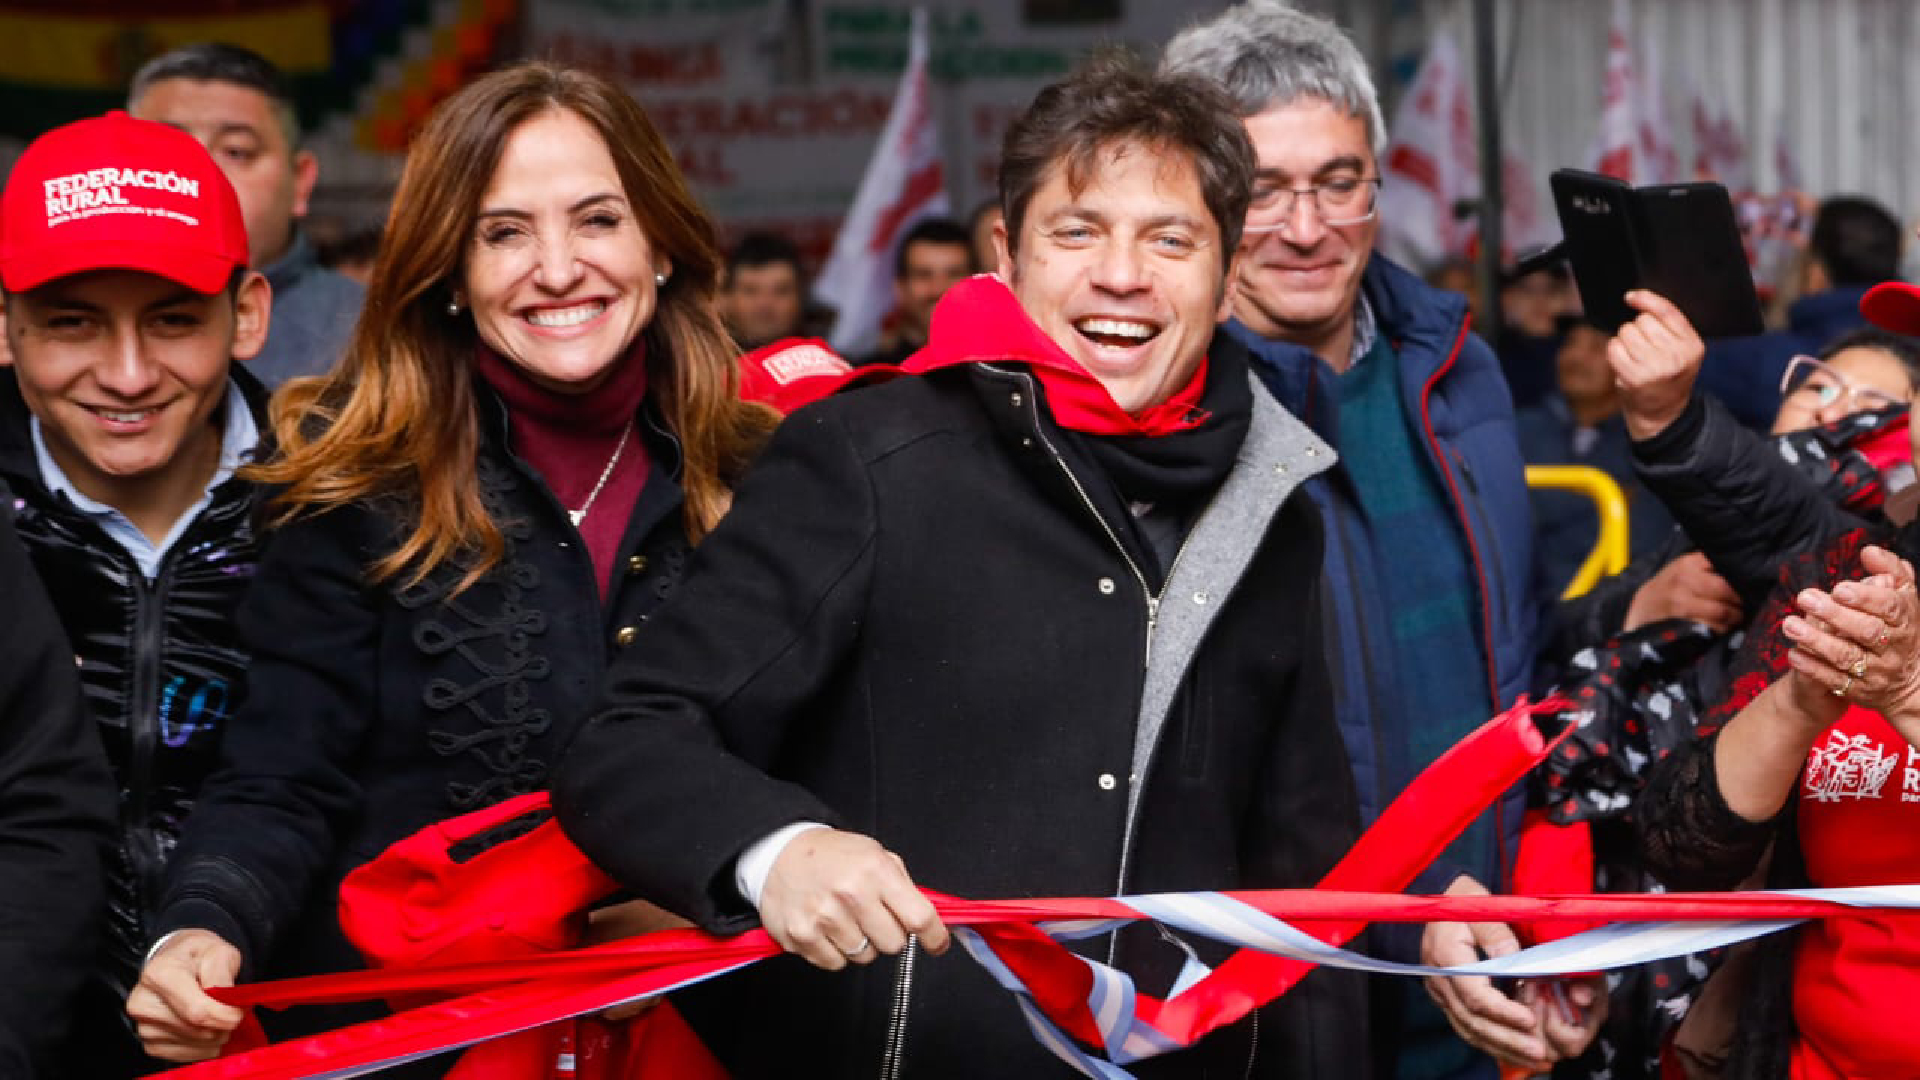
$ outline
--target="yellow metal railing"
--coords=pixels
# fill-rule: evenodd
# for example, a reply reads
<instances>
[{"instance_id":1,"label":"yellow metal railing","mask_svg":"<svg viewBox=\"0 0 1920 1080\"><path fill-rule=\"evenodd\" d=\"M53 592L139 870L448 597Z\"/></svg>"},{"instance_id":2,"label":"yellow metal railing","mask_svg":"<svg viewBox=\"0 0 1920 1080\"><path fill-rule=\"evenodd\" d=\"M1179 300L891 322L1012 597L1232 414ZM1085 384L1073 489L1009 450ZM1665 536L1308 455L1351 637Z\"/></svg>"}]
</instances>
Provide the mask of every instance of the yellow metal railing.
<instances>
[{"instance_id":1,"label":"yellow metal railing","mask_svg":"<svg viewBox=\"0 0 1920 1080\"><path fill-rule=\"evenodd\" d=\"M1584 494L1595 503L1599 519L1599 528L1595 544L1562 594L1563 600L1580 596L1595 586L1602 578L1620 572L1629 562L1628 514L1625 496L1616 481L1604 471L1590 466L1568 465L1534 465L1526 467L1526 481L1530 487L1563 489Z\"/></svg>"}]
</instances>

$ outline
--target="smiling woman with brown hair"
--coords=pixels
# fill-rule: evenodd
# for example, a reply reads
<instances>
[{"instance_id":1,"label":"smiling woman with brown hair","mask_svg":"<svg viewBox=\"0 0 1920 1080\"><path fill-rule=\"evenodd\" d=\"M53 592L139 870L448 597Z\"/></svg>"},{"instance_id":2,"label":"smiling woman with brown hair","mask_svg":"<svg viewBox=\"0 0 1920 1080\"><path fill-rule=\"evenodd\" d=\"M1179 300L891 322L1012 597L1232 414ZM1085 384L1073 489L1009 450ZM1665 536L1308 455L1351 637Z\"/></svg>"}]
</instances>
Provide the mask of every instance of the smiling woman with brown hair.
<instances>
[{"instance_id":1,"label":"smiling woman with brown hair","mask_svg":"<svg viewBox=\"0 0 1920 1080\"><path fill-rule=\"evenodd\" d=\"M712 224L693 200L660 135L629 96L597 76L532 62L484 77L447 100L413 143L363 314L344 362L328 378L291 383L274 403L278 453L254 474L277 491L268 508L275 529L240 624L254 651L250 701L227 735L223 766L185 830L155 928L165 932L129 1005L151 1054L181 1061L212 1055L241 1017L203 992L240 974L265 977L359 966L338 925L335 898L344 875L420 827L545 786L612 654L645 635L640 625L676 583L689 549L727 510L730 488L773 423L774 413L738 400L736 355L713 306L719 266Z\"/></svg>"},{"instance_id":2,"label":"smiling woman with brown hair","mask_svg":"<svg viewBox=\"0 0 1920 1080\"><path fill-rule=\"evenodd\" d=\"M531 63L480 81L446 103L415 144L370 283L370 298L344 363L334 376L292 386L275 411L281 454L258 478L287 488L279 502L283 517L394 493L416 500L421 510L407 539L380 560L376 576L417 575L464 553L480 553L479 570L501 557L500 530L481 505L478 479L469 464L481 440L480 384L474 378L476 335L493 356L511 359L561 394L592 394L626 368L644 370L660 420L680 445L689 536L704 534L726 509L726 477L739 472L771 422L769 413L737 402L736 353L714 306L720 263L712 224L690 194L663 141L631 97L598 77ZM578 153L599 158L582 204L553 208L579 218L544 235L533 218L566 171L580 168ZM610 307L579 326L538 325L535 309L581 298ZM566 356L552 373L534 369L545 351ZM590 279L570 290L568 258ZM475 289L509 289L507 295L475 297ZM578 251L559 251L562 227ZM620 266L598 262L602 250Z\"/></svg>"}]
</instances>

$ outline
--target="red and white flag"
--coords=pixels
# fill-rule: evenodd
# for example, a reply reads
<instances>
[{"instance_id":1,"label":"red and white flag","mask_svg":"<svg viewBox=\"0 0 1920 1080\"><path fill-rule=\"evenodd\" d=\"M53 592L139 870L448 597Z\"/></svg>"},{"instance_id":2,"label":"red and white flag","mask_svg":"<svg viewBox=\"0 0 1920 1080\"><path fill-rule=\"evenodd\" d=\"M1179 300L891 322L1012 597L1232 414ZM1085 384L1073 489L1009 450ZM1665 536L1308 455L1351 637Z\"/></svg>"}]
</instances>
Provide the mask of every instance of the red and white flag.
<instances>
[{"instance_id":1,"label":"red and white flag","mask_svg":"<svg viewBox=\"0 0 1920 1080\"><path fill-rule=\"evenodd\" d=\"M1601 120L1594 160L1594 170L1634 184L1639 174L1640 114L1637 104L1640 89L1632 53L1629 11L1625 0L1613 0L1604 83Z\"/></svg>"},{"instance_id":2,"label":"red and white flag","mask_svg":"<svg viewBox=\"0 0 1920 1080\"><path fill-rule=\"evenodd\" d=\"M1381 239L1386 251L1422 267L1463 251L1474 230L1472 223L1455 219L1456 203L1478 196L1477 155L1471 98L1458 50L1449 34L1435 34L1416 75L1394 116L1380 196Z\"/></svg>"},{"instance_id":3,"label":"red and white flag","mask_svg":"<svg viewBox=\"0 0 1920 1080\"><path fill-rule=\"evenodd\" d=\"M1774 164L1777 190L1784 192L1805 191L1804 173L1782 121L1775 127Z\"/></svg>"},{"instance_id":4,"label":"red and white flag","mask_svg":"<svg viewBox=\"0 0 1920 1080\"><path fill-rule=\"evenodd\" d=\"M1383 248L1397 258L1417 266L1431 266L1448 257L1466 255L1480 227L1476 216L1457 217L1458 206L1481 198L1481 180L1473 98L1458 49L1449 34L1435 34L1415 78L1396 113L1383 174L1380 209ZM1544 216L1538 179L1515 152L1503 153L1503 240L1508 252L1523 252L1557 240L1557 228Z\"/></svg>"},{"instance_id":5,"label":"red and white flag","mask_svg":"<svg viewBox=\"0 0 1920 1080\"><path fill-rule=\"evenodd\" d=\"M1635 86L1634 105L1638 120L1638 150L1634 182L1639 184L1675 182L1680 179L1680 165L1665 95L1658 36L1649 35L1645 38L1639 60L1635 68L1638 78Z\"/></svg>"},{"instance_id":6,"label":"red and white flag","mask_svg":"<svg viewBox=\"0 0 1920 1080\"><path fill-rule=\"evenodd\" d=\"M1750 188L1746 145L1736 122L1723 105L1717 108L1709 103L1704 92L1697 85L1693 90L1691 108L1695 155L1693 170L1694 179L1717 181L1734 192Z\"/></svg>"},{"instance_id":7,"label":"red and white flag","mask_svg":"<svg viewBox=\"0 0 1920 1080\"><path fill-rule=\"evenodd\" d=\"M1505 202L1503 217L1503 240L1506 251L1522 256L1557 242L1561 236L1559 223L1548 211L1542 188L1542 176L1527 165L1525 158L1510 151L1503 155L1502 174L1503 197Z\"/></svg>"},{"instance_id":8,"label":"red and white flag","mask_svg":"<svg viewBox=\"0 0 1920 1080\"><path fill-rule=\"evenodd\" d=\"M949 212L937 126L929 97L927 16L923 8L914 10L907 63L881 136L815 288L818 295L838 311L828 339L840 355L856 356L873 350L881 323L893 305L894 249L899 238L920 219Z\"/></svg>"}]
</instances>

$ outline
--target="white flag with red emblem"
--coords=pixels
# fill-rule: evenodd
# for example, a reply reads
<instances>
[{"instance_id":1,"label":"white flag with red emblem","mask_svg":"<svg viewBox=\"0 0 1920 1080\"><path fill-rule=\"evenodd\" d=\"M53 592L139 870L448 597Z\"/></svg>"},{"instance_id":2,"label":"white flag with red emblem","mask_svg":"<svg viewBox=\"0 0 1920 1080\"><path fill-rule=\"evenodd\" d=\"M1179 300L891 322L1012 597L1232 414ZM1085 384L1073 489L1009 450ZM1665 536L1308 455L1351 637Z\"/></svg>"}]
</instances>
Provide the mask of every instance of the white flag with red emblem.
<instances>
[{"instance_id":1,"label":"white flag with red emblem","mask_svg":"<svg viewBox=\"0 0 1920 1080\"><path fill-rule=\"evenodd\" d=\"M1594 170L1634 184L1637 179L1640 138L1640 114L1637 104L1640 92L1632 51L1629 13L1625 0L1613 0L1604 83L1601 120L1594 160Z\"/></svg>"},{"instance_id":2,"label":"white flag with red emblem","mask_svg":"<svg viewBox=\"0 0 1920 1080\"><path fill-rule=\"evenodd\" d=\"M1657 36L1647 36L1635 70L1637 75L1634 98L1639 133L1634 182L1640 184L1676 182L1680 179L1679 157L1674 138L1674 129L1669 117L1661 68L1661 55Z\"/></svg>"},{"instance_id":3,"label":"white flag with red emblem","mask_svg":"<svg viewBox=\"0 0 1920 1080\"><path fill-rule=\"evenodd\" d=\"M1557 220L1548 213L1542 189L1542 176L1529 167L1524 159L1512 151L1503 155L1502 174L1503 197L1505 201L1503 217L1503 238L1506 251L1516 258L1551 245L1560 239L1560 227ZM1511 263L1514 258L1504 258L1503 262Z\"/></svg>"},{"instance_id":4,"label":"white flag with red emblem","mask_svg":"<svg viewBox=\"0 0 1920 1080\"><path fill-rule=\"evenodd\" d=\"M1477 158L1471 100L1458 51L1450 35L1435 34L1414 80L1395 113L1380 195L1380 225L1385 249L1417 265L1432 265L1446 256L1462 252L1473 231L1472 224L1455 219L1456 204L1478 195Z\"/></svg>"},{"instance_id":5,"label":"white flag with red emblem","mask_svg":"<svg viewBox=\"0 0 1920 1080\"><path fill-rule=\"evenodd\" d=\"M1417 266L1431 266L1446 258L1467 254L1479 230L1477 216L1457 213L1462 203L1470 205L1481 197L1481 176L1473 99L1458 49L1451 37L1443 33L1434 36L1414 81L1396 113L1380 193L1380 225L1384 250ZM1522 252L1557 240L1557 227L1544 216L1538 179L1521 157L1510 151L1503 155L1503 238L1507 252Z\"/></svg>"},{"instance_id":6,"label":"white flag with red emblem","mask_svg":"<svg viewBox=\"0 0 1920 1080\"><path fill-rule=\"evenodd\" d=\"M1724 106L1716 107L1709 102L1704 92L1696 86L1693 92L1691 107L1694 142L1696 148L1693 172L1696 179L1717 181L1734 192L1749 188L1747 153L1744 139L1736 122Z\"/></svg>"},{"instance_id":7,"label":"white flag with red emblem","mask_svg":"<svg viewBox=\"0 0 1920 1080\"><path fill-rule=\"evenodd\" d=\"M922 218L950 212L942 170L939 135L929 94L927 12L917 8L913 14L907 63L881 136L815 288L818 295L838 311L829 339L835 350L845 356L857 356L873 350L881 323L893 305L894 250L899 238Z\"/></svg>"},{"instance_id":8,"label":"white flag with red emblem","mask_svg":"<svg viewBox=\"0 0 1920 1080\"><path fill-rule=\"evenodd\" d=\"M1782 120L1775 129L1774 162L1777 189L1783 192L1805 191L1804 173Z\"/></svg>"}]
</instances>

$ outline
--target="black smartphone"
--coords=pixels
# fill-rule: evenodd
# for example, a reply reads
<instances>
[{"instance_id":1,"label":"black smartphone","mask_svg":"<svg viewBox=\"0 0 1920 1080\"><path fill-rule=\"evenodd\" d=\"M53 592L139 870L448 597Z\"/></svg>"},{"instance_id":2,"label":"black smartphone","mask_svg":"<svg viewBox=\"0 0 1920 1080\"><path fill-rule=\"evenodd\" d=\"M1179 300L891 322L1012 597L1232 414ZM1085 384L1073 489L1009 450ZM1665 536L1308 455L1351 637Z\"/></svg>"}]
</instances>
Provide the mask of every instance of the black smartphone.
<instances>
[{"instance_id":1,"label":"black smartphone","mask_svg":"<svg viewBox=\"0 0 1920 1080\"><path fill-rule=\"evenodd\" d=\"M1611 177L1564 168L1550 175L1550 187L1563 232L1567 254L1587 319L1611 334L1638 314L1624 300L1625 293L1641 284L1645 226L1634 205L1632 187Z\"/></svg>"},{"instance_id":2,"label":"black smartphone","mask_svg":"<svg viewBox=\"0 0 1920 1080\"><path fill-rule=\"evenodd\" d=\"M1588 319L1610 333L1639 314L1623 301L1626 291L1642 287L1664 295L1686 315L1703 338L1743 336L1764 332L1760 307L1731 200L1724 186L1711 183L1687 183L1634 188L1613 177L1564 168L1551 174L1550 184L1566 242L1568 256Z\"/></svg>"}]
</instances>

